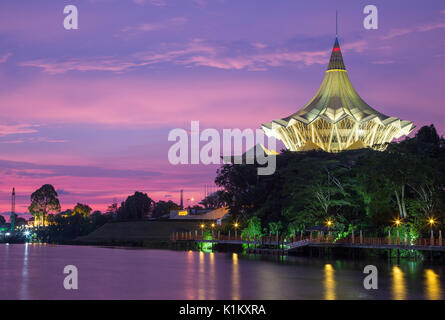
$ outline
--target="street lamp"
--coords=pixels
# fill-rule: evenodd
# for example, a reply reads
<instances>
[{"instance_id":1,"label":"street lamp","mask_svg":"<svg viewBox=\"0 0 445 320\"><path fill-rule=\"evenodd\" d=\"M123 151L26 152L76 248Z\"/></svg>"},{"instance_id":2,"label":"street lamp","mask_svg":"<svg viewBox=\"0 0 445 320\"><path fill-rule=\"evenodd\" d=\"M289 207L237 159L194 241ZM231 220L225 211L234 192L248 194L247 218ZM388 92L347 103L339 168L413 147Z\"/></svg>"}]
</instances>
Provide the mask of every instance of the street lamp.
<instances>
[{"instance_id":1,"label":"street lamp","mask_svg":"<svg viewBox=\"0 0 445 320\"><path fill-rule=\"evenodd\" d=\"M235 241L237 237L237 229L239 225L237 222L234 224L235 232Z\"/></svg>"},{"instance_id":2,"label":"street lamp","mask_svg":"<svg viewBox=\"0 0 445 320\"><path fill-rule=\"evenodd\" d=\"M435 223L435 220L432 218L431 217L428 221L429 225L430 223L431 229Z\"/></svg>"}]
</instances>

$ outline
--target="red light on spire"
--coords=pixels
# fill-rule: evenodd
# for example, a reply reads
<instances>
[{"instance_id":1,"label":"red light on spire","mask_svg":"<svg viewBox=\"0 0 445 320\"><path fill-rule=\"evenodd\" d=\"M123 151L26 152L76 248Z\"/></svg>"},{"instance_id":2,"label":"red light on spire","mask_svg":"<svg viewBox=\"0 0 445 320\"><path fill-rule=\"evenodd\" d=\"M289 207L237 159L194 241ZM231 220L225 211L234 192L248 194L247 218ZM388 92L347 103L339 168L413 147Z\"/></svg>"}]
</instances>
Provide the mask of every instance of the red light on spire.
<instances>
[{"instance_id":1,"label":"red light on spire","mask_svg":"<svg viewBox=\"0 0 445 320\"><path fill-rule=\"evenodd\" d=\"M335 52L340 51L340 48L336 47L334 47L333 50Z\"/></svg>"}]
</instances>

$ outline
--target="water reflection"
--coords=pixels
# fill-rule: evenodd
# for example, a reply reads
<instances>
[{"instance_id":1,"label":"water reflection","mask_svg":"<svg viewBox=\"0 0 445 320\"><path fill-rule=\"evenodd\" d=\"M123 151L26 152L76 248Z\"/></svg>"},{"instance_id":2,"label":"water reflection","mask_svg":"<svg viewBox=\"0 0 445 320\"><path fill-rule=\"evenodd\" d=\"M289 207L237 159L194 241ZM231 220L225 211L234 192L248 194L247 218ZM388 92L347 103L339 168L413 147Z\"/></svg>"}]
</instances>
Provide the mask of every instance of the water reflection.
<instances>
[{"instance_id":1,"label":"water reflection","mask_svg":"<svg viewBox=\"0 0 445 320\"><path fill-rule=\"evenodd\" d=\"M441 285L439 280L439 276L437 273L430 269L426 269L425 272L425 291L426 299L433 300L440 300L442 295L442 290Z\"/></svg>"},{"instance_id":2,"label":"water reflection","mask_svg":"<svg viewBox=\"0 0 445 320\"><path fill-rule=\"evenodd\" d=\"M0 299L185 299L189 300L208 299L337 299L443 299L445 284L443 265L427 265L418 261L403 261L397 266L378 260L356 262L345 259L330 260L301 257L252 256L248 258L236 253L208 253L192 251L140 250L129 249L70 246L45 246L31 245L0 245ZM68 261L74 263L83 271L82 290L75 295L71 292L64 289L61 283L63 267ZM368 291L363 288L363 267L367 264L375 264L379 271L379 290ZM147 264L147 260L157 262Z\"/></svg>"},{"instance_id":3,"label":"water reflection","mask_svg":"<svg viewBox=\"0 0 445 320\"><path fill-rule=\"evenodd\" d=\"M209 279L210 289L209 287L210 294L209 298L213 300L214 299L216 299L216 281L215 262L215 257L213 252L209 253L210 264L209 271Z\"/></svg>"},{"instance_id":4,"label":"water reflection","mask_svg":"<svg viewBox=\"0 0 445 320\"><path fill-rule=\"evenodd\" d=\"M397 266L394 266L392 270L392 296L394 300L405 300L406 298L406 284L404 274L402 270Z\"/></svg>"},{"instance_id":5,"label":"water reflection","mask_svg":"<svg viewBox=\"0 0 445 320\"><path fill-rule=\"evenodd\" d=\"M193 293L194 293L193 287L194 275L194 252L190 250L189 250L186 255L186 264L185 262L186 267L185 271L186 279L185 278L186 283L185 290L186 290L185 294L187 299L193 300L195 298Z\"/></svg>"},{"instance_id":6,"label":"water reflection","mask_svg":"<svg viewBox=\"0 0 445 320\"><path fill-rule=\"evenodd\" d=\"M324 271L325 275L324 284L325 299L328 300L335 300L336 298L335 289L336 287L335 276L334 274L335 272L331 264L326 264L324 267Z\"/></svg>"},{"instance_id":7,"label":"water reflection","mask_svg":"<svg viewBox=\"0 0 445 320\"><path fill-rule=\"evenodd\" d=\"M23 264L22 271L22 278L20 294L20 298L23 299L28 299L28 243L25 243L24 246Z\"/></svg>"},{"instance_id":8,"label":"water reflection","mask_svg":"<svg viewBox=\"0 0 445 320\"><path fill-rule=\"evenodd\" d=\"M198 282L198 300L202 300L205 299L205 259L204 261L205 256L204 252L200 251L199 254L199 263Z\"/></svg>"},{"instance_id":9,"label":"water reflection","mask_svg":"<svg viewBox=\"0 0 445 320\"><path fill-rule=\"evenodd\" d=\"M232 299L237 300L241 299L240 298L240 284L239 271L238 254L233 252L232 257L232 292L233 294Z\"/></svg>"}]
</instances>

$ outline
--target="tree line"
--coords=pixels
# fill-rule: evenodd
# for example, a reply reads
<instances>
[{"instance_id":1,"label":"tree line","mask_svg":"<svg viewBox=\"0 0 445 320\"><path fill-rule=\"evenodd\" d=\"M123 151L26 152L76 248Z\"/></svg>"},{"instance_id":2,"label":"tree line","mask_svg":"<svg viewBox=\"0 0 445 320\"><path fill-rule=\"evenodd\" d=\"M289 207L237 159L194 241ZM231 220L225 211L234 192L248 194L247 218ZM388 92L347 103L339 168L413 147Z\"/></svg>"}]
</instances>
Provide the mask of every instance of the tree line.
<instances>
[{"instance_id":1,"label":"tree line","mask_svg":"<svg viewBox=\"0 0 445 320\"><path fill-rule=\"evenodd\" d=\"M224 203L229 207L233 218L257 233L279 232L287 234L317 226L325 226L327 221L333 221L332 229L340 237L349 236L353 229L366 231L368 235L383 236L398 218L401 222L399 229L413 238L428 236L430 228L443 228L445 213L445 141L437 133L433 125L422 127L413 138L406 138L402 141L389 144L386 150L382 152L371 149L352 150L334 154L321 151L295 152L283 151L277 157L277 170L273 176L257 176L256 165L242 165L225 164L218 170L215 183L224 189L219 195L219 201ZM430 219L434 219L434 226L427 224Z\"/></svg>"}]
</instances>

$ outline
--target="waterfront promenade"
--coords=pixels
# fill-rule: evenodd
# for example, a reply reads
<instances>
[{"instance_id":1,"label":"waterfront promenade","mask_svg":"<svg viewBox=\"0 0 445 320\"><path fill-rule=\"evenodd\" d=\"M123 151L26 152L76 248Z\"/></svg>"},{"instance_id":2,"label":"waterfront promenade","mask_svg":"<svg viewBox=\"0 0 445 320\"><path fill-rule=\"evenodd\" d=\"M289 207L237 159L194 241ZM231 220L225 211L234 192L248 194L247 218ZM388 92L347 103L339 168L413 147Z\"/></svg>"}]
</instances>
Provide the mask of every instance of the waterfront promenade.
<instances>
[{"instance_id":1,"label":"waterfront promenade","mask_svg":"<svg viewBox=\"0 0 445 320\"><path fill-rule=\"evenodd\" d=\"M219 232L215 232L211 235L206 235L202 232L194 231L196 232L176 232L171 234L171 241L176 242L205 243L236 245L246 245L248 249L265 248L269 247L285 252L291 252L304 247L325 247L329 248L336 247L351 248L374 249L399 249L427 251L436 251L445 252L445 244L441 234L436 238L432 237L428 239L418 239L410 242L407 238L393 237L390 234L386 237L364 237L363 235L350 237L341 239L334 239L330 233L326 235L322 232L315 233L310 233L309 236L301 234L298 236L294 235L290 237L281 237L280 235L259 237L255 236L241 236L236 233L224 235Z\"/></svg>"}]
</instances>

